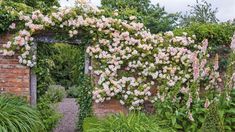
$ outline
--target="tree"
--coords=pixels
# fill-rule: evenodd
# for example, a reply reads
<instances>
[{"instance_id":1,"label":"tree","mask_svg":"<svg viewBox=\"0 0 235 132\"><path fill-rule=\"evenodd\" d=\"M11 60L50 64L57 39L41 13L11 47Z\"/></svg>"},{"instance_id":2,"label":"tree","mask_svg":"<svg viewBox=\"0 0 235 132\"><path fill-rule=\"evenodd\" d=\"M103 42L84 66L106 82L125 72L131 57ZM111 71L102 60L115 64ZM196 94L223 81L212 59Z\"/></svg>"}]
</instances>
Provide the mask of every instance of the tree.
<instances>
[{"instance_id":1,"label":"tree","mask_svg":"<svg viewBox=\"0 0 235 132\"><path fill-rule=\"evenodd\" d=\"M174 28L176 20L177 20L177 14L168 14L165 10L164 8L160 7L160 5L159 4L155 5L152 5L150 1L151 0L101 0L101 2L102 8L103 8L109 11L118 10L119 10L119 15L121 15L122 19L126 19L130 16L132 15L137 16L139 21L145 24L146 27L149 28L152 33L156 33L161 32L172 30Z\"/></svg>"},{"instance_id":2,"label":"tree","mask_svg":"<svg viewBox=\"0 0 235 132\"><path fill-rule=\"evenodd\" d=\"M181 15L181 19L180 24L182 26L186 26L193 22L208 23L217 23L219 21L216 16L216 14L218 11L218 10L216 7L215 10L212 6L212 4L207 2L208 1L203 0L200 2L197 1L199 0L196 0L196 5L190 5L188 6L192 9L190 9L189 13L185 14L186 15Z\"/></svg>"},{"instance_id":3,"label":"tree","mask_svg":"<svg viewBox=\"0 0 235 132\"><path fill-rule=\"evenodd\" d=\"M59 6L59 4L58 0L4 0L5 2L9 2L22 3L28 6L32 7L36 9L47 10L53 6Z\"/></svg>"}]
</instances>

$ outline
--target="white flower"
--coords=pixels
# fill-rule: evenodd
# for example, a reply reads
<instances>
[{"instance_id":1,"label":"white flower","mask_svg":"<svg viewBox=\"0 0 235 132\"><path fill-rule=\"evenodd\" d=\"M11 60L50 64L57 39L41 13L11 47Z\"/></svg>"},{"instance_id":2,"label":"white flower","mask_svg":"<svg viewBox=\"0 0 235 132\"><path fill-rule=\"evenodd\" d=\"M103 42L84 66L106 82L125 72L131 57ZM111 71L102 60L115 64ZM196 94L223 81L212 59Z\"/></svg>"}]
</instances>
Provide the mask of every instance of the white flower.
<instances>
[{"instance_id":1,"label":"white flower","mask_svg":"<svg viewBox=\"0 0 235 132\"><path fill-rule=\"evenodd\" d=\"M135 16L130 16L129 18L130 20L134 20L138 18Z\"/></svg>"},{"instance_id":2,"label":"white flower","mask_svg":"<svg viewBox=\"0 0 235 132\"><path fill-rule=\"evenodd\" d=\"M120 100L121 105L124 105L126 103L122 100Z\"/></svg>"},{"instance_id":3,"label":"white flower","mask_svg":"<svg viewBox=\"0 0 235 132\"><path fill-rule=\"evenodd\" d=\"M9 28L14 29L16 28L16 24L14 23L12 23L9 27Z\"/></svg>"}]
</instances>

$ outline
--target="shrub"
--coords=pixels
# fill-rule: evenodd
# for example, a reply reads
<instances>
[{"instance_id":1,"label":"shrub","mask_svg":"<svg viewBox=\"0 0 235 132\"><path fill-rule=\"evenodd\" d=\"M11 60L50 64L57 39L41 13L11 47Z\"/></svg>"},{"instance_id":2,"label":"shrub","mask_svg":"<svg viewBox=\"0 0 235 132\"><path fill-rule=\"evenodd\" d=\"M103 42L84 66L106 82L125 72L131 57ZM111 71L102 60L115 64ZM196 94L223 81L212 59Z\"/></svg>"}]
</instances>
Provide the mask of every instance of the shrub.
<instances>
[{"instance_id":1,"label":"shrub","mask_svg":"<svg viewBox=\"0 0 235 132\"><path fill-rule=\"evenodd\" d=\"M51 50L51 49L55 51L53 54L48 56L51 60L53 60L55 65L50 71L51 76L56 83L57 84L64 86L67 90L67 88L80 83L79 80L80 77L83 76L84 68L84 49L82 45L77 46L73 46L68 44L62 44L58 43L53 45L51 45L49 50ZM42 51L42 53L44 52L46 51Z\"/></svg>"},{"instance_id":2,"label":"shrub","mask_svg":"<svg viewBox=\"0 0 235 132\"><path fill-rule=\"evenodd\" d=\"M80 90L80 87L76 86L71 86L73 87L69 87L67 91L67 95L68 97L77 98L79 94Z\"/></svg>"},{"instance_id":3,"label":"shrub","mask_svg":"<svg viewBox=\"0 0 235 132\"><path fill-rule=\"evenodd\" d=\"M209 49L209 54L213 55L214 53L219 54L220 58L220 68L223 69L226 67L227 63L227 56L230 52L230 48L231 38L235 30L235 26L228 23L217 24L213 23L193 23L188 26L181 28L175 29L174 32L177 35L182 35L182 32L186 32L190 35L196 35L197 41L200 42L204 39L208 39L209 45L208 43Z\"/></svg>"},{"instance_id":4,"label":"shrub","mask_svg":"<svg viewBox=\"0 0 235 132\"><path fill-rule=\"evenodd\" d=\"M143 113L131 113L127 115L127 116L123 114L115 115L110 116L104 119L100 119L100 120L93 117L87 118L85 119L83 127L84 128L84 132L109 132L107 131L114 132L118 131L123 132L155 132L174 131L170 129L164 129L160 128L154 118L151 117L146 115Z\"/></svg>"},{"instance_id":5,"label":"shrub","mask_svg":"<svg viewBox=\"0 0 235 132\"><path fill-rule=\"evenodd\" d=\"M0 131L3 132L40 132L44 131L44 126L40 118L40 114L34 109L29 106L23 99L18 97L7 95L0 95Z\"/></svg>"},{"instance_id":6,"label":"shrub","mask_svg":"<svg viewBox=\"0 0 235 132\"><path fill-rule=\"evenodd\" d=\"M49 131L51 131L56 125L60 119L61 117L61 115L54 110L56 109L54 104L50 101L50 99L45 98L45 95L42 99L41 97L37 105L37 108L40 113L40 116L42 121L44 125L46 130Z\"/></svg>"},{"instance_id":7,"label":"shrub","mask_svg":"<svg viewBox=\"0 0 235 132\"><path fill-rule=\"evenodd\" d=\"M235 30L235 26L232 25L228 23L223 23L219 24L213 23L193 23L188 26L181 28L175 29L174 32L177 35L182 35L182 32L186 32L190 35L196 35L197 41L200 42L206 38L208 39L209 43L209 47L210 47L214 48L224 46L229 47L231 42L231 38ZM217 49L213 49L211 50L215 50Z\"/></svg>"},{"instance_id":8,"label":"shrub","mask_svg":"<svg viewBox=\"0 0 235 132\"><path fill-rule=\"evenodd\" d=\"M66 95L66 92L64 87L59 85L50 85L45 95L44 94L45 98L48 98L46 99L50 100L50 102L54 103L61 102Z\"/></svg>"}]
</instances>

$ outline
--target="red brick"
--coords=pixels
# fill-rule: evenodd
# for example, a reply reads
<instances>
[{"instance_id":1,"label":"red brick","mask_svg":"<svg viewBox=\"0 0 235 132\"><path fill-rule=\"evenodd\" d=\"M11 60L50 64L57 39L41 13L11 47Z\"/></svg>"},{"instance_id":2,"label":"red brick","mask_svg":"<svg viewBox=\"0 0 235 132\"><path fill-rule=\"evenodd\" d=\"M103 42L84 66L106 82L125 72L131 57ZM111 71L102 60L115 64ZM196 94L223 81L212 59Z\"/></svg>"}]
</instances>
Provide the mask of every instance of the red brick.
<instances>
[{"instance_id":1,"label":"red brick","mask_svg":"<svg viewBox=\"0 0 235 132\"><path fill-rule=\"evenodd\" d=\"M126 114L128 113L128 109L126 107L122 106L118 100L112 99L110 101L106 101L102 103L97 103L93 102L93 107L92 105L93 111L93 112L95 115L95 116L99 117L103 117L111 114L122 113Z\"/></svg>"},{"instance_id":2,"label":"red brick","mask_svg":"<svg viewBox=\"0 0 235 132\"><path fill-rule=\"evenodd\" d=\"M13 56L4 56L0 54L0 88L5 90L3 91L11 93L21 96L26 96L27 99L31 98L30 97L30 69L27 67L20 64L19 64L18 60L18 56L17 54ZM12 36L11 34L5 33L7 34L0 35L0 47L2 47L2 44L8 43L6 42L9 41Z\"/></svg>"}]
</instances>

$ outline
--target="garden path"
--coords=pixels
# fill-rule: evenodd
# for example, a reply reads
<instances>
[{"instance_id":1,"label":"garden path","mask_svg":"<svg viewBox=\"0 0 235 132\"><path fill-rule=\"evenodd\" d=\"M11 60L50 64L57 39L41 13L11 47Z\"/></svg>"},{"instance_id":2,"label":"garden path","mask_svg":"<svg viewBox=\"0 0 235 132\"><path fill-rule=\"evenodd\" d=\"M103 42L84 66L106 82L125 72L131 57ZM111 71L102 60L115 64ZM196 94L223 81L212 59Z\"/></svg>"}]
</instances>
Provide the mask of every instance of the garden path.
<instances>
[{"instance_id":1,"label":"garden path","mask_svg":"<svg viewBox=\"0 0 235 132\"><path fill-rule=\"evenodd\" d=\"M60 121L57 126L54 130L54 132L75 132L76 128L77 117L78 111L78 107L76 103L76 100L73 98L65 98L61 103L60 101L58 108L59 112L63 115L63 117Z\"/></svg>"}]
</instances>

